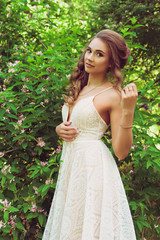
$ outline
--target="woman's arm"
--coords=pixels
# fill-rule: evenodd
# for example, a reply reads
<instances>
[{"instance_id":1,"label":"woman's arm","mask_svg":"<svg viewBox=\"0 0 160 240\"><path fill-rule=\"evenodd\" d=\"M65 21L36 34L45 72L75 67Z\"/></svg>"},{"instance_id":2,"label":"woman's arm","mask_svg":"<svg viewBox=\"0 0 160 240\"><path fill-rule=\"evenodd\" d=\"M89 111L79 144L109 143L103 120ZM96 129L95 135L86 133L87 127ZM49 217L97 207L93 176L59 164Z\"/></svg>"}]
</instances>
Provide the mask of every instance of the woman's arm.
<instances>
[{"instance_id":1,"label":"woman's arm","mask_svg":"<svg viewBox=\"0 0 160 240\"><path fill-rule=\"evenodd\" d=\"M134 109L137 99L138 95L136 85L132 83L130 84L129 84L123 89L121 97L117 95L118 96L114 99L112 108L110 112L111 131L112 133L112 143L113 149L116 155L119 159L124 159L128 154L133 142L132 128L134 113Z\"/></svg>"}]
</instances>

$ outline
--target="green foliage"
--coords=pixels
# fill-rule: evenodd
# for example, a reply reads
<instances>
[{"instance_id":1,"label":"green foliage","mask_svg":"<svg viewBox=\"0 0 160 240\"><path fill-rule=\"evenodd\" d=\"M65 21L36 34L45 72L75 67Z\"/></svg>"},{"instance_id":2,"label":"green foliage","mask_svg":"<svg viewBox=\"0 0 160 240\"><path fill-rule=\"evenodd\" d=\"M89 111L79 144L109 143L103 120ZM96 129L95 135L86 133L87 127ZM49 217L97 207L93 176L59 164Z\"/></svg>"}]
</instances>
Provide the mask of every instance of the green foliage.
<instances>
[{"instance_id":1,"label":"green foliage","mask_svg":"<svg viewBox=\"0 0 160 240\"><path fill-rule=\"evenodd\" d=\"M126 39L132 51L132 56L129 60L129 64L124 71L125 79L125 84L134 80L140 93L135 113L135 118L133 131L134 135L134 144L128 157L123 161L117 162L123 179L137 232L137 239L144 237L149 240L160 235L159 222L159 201L160 173L159 144L158 140L159 132L159 120L158 111L159 97L157 61L155 57L151 56L148 50L155 52L157 47L143 41L142 33L149 20L149 15L146 21L140 21L137 5L134 10L134 17L126 12L124 16L121 12L128 7L123 1L103 1L103 8L98 1L73 1L37 1L17 0L11 1L1 0L0 29L1 34L0 45L0 103L1 107L0 116L0 217L0 234L4 240L13 239L41 239L54 192L60 162L61 148L62 143L55 134L55 128L61 121L61 106L63 102L62 94L65 93L65 87L68 83L68 79L72 69L88 39L101 29L107 27L118 30ZM111 147L109 131L105 137L105 143ZM156 11L158 5L149 4L149 8ZM157 24L155 19L152 29L157 34L157 30L153 27ZM118 22L118 16L122 16L122 23ZM143 3L142 13L147 8ZM80 11L77 8L81 5ZM97 21L94 20L97 15ZM107 15L108 19L106 24Z\"/></svg>"},{"instance_id":2,"label":"green foliage","mask_svg":"<svg viewBox=\"0 0 160 240\"><path fill-rule=\"evenodd\" d=\"M43 230L46 223L46 218L55 188L60 159L59 153L61 146L55 133L55 128L61 121L61 106L63 102L62 94L68 81L69 75L84 41L81 33L82 23L74 28L71 27L71 19L63 18L64 14L68 15L69 6L63 2L59 3L48 1L16 1L3 1L1 12L1 32L2 36L0 44L0 79L1 83L0 88L0 103L1 107L0 116L0 156L1 160L0 165L0 178L1 182L0 201L0 214L1 218L0 227L0 234L4 239L41 239Z\"/></svg>"}]
</instances>

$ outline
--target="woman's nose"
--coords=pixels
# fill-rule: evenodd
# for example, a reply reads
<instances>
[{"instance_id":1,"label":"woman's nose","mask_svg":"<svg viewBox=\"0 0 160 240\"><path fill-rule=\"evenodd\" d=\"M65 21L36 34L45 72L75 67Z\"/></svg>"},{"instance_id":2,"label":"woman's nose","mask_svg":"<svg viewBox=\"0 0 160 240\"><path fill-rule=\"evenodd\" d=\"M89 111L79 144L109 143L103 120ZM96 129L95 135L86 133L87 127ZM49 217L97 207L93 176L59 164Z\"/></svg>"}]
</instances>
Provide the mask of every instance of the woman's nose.
<instances>
[{"instance_id":1,"label":"woman's nose","mask_svg":"<svg viewBox=\"0 0 160 240\"><path fill-rule=\"evenodd\" d=\"M88 56L88 60L93 61L94 59L93 53L90 53Z\"/></svg>"}]
</instances>

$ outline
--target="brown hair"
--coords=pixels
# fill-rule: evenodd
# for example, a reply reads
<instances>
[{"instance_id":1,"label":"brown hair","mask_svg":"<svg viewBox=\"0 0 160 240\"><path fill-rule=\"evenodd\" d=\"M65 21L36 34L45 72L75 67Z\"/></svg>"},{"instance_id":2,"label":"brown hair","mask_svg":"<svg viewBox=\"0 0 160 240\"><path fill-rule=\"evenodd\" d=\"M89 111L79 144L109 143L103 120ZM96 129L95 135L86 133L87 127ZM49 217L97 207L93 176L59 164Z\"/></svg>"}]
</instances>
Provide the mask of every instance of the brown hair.
<instances>
[{"instance_id":1,"label":"brown hair","mask_svg":"<svg viewBox=\"0 0 160 240\"><path fill-rule=\"evenodd\" d=\"M109 67L107 74L110 74L111 79L114 80L114 86L116 87L120 87L122 83L122 78L121 71L124 67L126 65L130 52L130 50L128 46L123 37L119 35L119 34L112 30L107 29L99 32L96 36L91 39L89 43L95 38L99 38L106 43L109 48L110 59L110 63L111 67ZM70 104L71 106L76 99L77 99L80 92L85 85L87 85L88 79L89 74L85 71L84 61L84 57L86 52L86 49L85 52L81 55L76 68L73 71L73 73L70 78L70 86L68 86L68 96L64 96L66 103Z\"/></svg>"}]
</instances>

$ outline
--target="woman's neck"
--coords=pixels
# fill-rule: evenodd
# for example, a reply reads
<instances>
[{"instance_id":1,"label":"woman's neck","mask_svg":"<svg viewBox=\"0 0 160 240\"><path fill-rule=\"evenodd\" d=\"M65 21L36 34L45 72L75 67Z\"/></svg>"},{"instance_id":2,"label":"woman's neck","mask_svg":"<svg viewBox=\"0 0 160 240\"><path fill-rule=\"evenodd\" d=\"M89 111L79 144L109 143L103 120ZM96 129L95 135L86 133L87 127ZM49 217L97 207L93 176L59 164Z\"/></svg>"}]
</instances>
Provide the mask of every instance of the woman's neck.
<instances>
[{"instance_id":1,"label":"woman's neck","mask_svg":"<svg viewBox=\"0 0 160 240\"><path fill-rule=\"evenodd\" d=\"M87 86L89 87L98 85L102 84L109 81L107 79L106 76L98 76L89 74Z\"/></svg>"}]
</instances>

